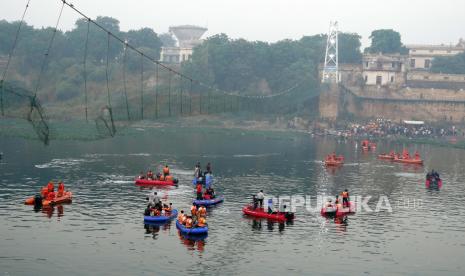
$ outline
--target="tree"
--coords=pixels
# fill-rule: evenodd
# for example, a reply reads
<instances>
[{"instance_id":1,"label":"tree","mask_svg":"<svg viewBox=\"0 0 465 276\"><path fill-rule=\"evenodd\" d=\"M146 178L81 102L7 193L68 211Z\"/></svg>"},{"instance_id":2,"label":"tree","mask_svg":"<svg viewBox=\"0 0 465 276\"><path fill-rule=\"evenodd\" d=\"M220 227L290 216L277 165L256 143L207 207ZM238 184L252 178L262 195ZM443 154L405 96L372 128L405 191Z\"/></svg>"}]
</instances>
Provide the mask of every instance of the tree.
<instances>
[{"instance_id":1,"label":"tree","mask_svg":"<svg viewBox=\"0 0 465 276\"><path fill-rule=\"evenodd\" d=\"M128 43L138 48L143 48L154 49L156 52L154 58L159 59L159 55L162 43L160 39L157 35L152 29L148 28L143 28L138 30L131 30L126 33L126 36Z\"/></svg>"},{"instance_id":2,"label":"tree","mask_svg":"<svg viewBox=\"0 0 465 276\"><path fill-rule=\"evenodd\" d=\"M374 53L382 53L386 54L399 53L404 54L408 50L402 45L401 40L401 34L391 29L380 29L378 30L374 30L371 34L369 38L371 39L371 46L366 49L365 48L365 52Z\"/></svg>"},{"instance_id":3,"label":"tree","mask_svg":"<svg viewBox=\"0 0 465 276\"><path fill-rule=\"evenodd\" d=\"M433 59L432 64L431 71L435 73L456 74L465 74L465 52L449 57L437 57Z\"/></svg>"},{"instance_id":4,"label":"tree","mask_svg":"<svg viewBox=\"0 0 465 276\"><path fill-rule=\"evenodd\" d=\"M338 36L338 57L340 63L361 63L362 59L362 56L360 48L362 43L360 42L361 36L355 33L340 33Z\"/></svg>"},{"instance_id":5,"label":"tree","mask_svg":"<svg viewBox=\"0 0 465 276\"><path fill-rule=\"evenodd\" d=\"M159 37L161 41L163 46L166 47L175 47L176 45L176 41L173 36L169 33L162 33L164 34L160 34Z\"/></svg>"}]
</instances>

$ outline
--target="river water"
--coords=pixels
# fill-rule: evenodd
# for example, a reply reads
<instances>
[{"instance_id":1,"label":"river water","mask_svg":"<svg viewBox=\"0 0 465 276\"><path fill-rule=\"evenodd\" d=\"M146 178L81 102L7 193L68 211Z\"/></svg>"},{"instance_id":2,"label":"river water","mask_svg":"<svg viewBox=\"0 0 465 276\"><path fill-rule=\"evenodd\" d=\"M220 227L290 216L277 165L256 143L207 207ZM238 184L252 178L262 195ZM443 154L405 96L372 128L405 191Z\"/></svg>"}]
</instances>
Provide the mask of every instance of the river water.
<instances>
[{"instance_id":1,"label":"river water","mask_svg":"<svg viewBox=\"0 0 465 276\"><path fill-rule=\"evenodd\" d=\"M377 160L374 153L362 153L355 141L339 141L301 135L219 130L195 131L154 131L139 129L139 134L92 142L54 141L48 148L35 141L6 138L0 138L0 151L5 152L0 164L1 181L0 195L0 275L130 275L241 274L264 275L289 274L370 274L465 275L465 243L463 198L465 173L465 155L463 150L411 144L406 145L381 143L377 151L401 150L404 146L420 152L425 158L425 167L409 166ZM194 164L199 160L203 166L210 161L213 167L216 191L225 196L225 202L208 211L209 234L204 240L189 240L179 235L174 222L162 227L144 226L142 213L146 203L145 196L150 190L137 188L133 183L134 176L140 171L167 163L174 175L180 179L179 187L157 189L165 201L172 202L175 208L187 210L194 195L191 183ZM296 218L293 224L278 224L265 221L255 221L242 215L241 209L260 188L268 195L310 199L310 204L296 209ZM349 188L352 198L372 196L367 205L375 211L363 210L351 216L343 223L321 217L316 201L317 195L333 195ZM35 194L50 179L63 180L67 188L74 193L73 203L34 213L32 206L22 205L25 198ZM424 172L432 168L440 172L444 182L442 190L429 190L424 187ZM321 160L333 150L345 155L346 163L340 170L325 169ZM379 211L374 210L381 199Z\"/></svg>"}]
</instances>

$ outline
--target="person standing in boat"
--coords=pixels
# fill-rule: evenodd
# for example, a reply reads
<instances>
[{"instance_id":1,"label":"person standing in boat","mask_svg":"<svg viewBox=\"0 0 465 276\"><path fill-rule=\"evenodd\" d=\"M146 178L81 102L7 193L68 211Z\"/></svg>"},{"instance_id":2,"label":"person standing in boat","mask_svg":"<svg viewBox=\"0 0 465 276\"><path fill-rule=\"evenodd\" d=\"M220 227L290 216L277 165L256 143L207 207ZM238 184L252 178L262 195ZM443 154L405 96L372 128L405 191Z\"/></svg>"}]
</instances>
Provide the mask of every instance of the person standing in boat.
<instances>
[{"instance_id":1,"label":"person standing in boat","mask_svg":"<svg viewBox=\"0 0 465 276\"><path fill-rule=\"evenodd\" d=\"M268 201L268 214L272 214L273 213L273 209L272 206L273 208L273 203L272 198L269 198Z\"/></svg>"},{"instance_id":2,"label":"person standing in boat","mask_svg":"<svg viewBox=\"0 0 465 276\"><path fill-rule=\"evenodd\" d=\"M343 207L345 207L349 206L349 193L347 189L346 189L340 194L342 195Z\"/></svg>"},{"instance_id":3,"label":"person standing in boat","mask_svg":"<svg viewBox=\"0 0 465 276\"><path fill-rule=\"evenodd\" d=\"M62 181L60 181L58 185L57 194L58 198L59 197L63 196L65 189L64 185Z\"/></svg>"},{"instance_id":4,"label":"person standing in boat","mask_svg":"<svg viewBox=\"0 0 465 276\"><path fill-rule=\"evenodd\" d=\"M195 165L194 174L195 179L198 179L201 175L201 173L200 162L199 162Z\"/></svg>"},{"instance_id":5,"label":"person standing in boat","mask_svg":"<svg viewBox=\"0 0 465 276\"><path fill-rule=\"evenodd\" d=\"M201 200L203 199L202 196L202 185L201 183L197 183L196 188L197 200Z\"/></svg>"},{"instance_id":6,"label":"person standing in boat","mask_svg":"<svg viewBox=\"0 0 465 276\"><path fill-rule=\"evenodd\" d=\"M212 163L208 162L206 168L206 173L211 174L212 174L211 164Z\"/></svg>"},{"instance_id":7,"label":"person standing in boat","mask_svg":"<svg viewBox=\"0 0 465 276\"><path fill-rule=\"evenodd\" d=\"M165 164L165 167L163 169L163 174L165 178L170 174L170 171L168 165Z\"/></svg>"},{"instance_id":8,"label":"person standing in boat","mask_svg":"<svg viewBox=\"0 0 465 276\"><path fill-rule=\"evenodd\" d=\"M259 207L262 208L263 206L264 195L263 190L259 190L261 191L257 193L256 198L259 204Z\"/></svg>"},{"instance_id":9,"label":"person standing in boat","mask_svg":"<svg viewBox=\"0 0 465 276\"><path fill-rule=\"evenodd\" d=\"M148 194L150 195L148 195L149 205L150 205L157 208L161 203L160 197L156 194L158 193L154 191Z\"/></svg>"}]
</instances>

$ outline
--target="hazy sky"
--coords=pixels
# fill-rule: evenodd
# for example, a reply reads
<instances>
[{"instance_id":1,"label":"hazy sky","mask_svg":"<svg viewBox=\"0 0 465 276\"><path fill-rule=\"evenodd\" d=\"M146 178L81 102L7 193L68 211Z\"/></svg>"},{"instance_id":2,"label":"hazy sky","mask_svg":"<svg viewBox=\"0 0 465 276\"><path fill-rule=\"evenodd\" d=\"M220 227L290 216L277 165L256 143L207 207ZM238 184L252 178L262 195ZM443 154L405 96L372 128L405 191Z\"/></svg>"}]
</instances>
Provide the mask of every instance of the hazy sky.
<instances>
[{"instance_id":1,"label":"hazy sky","mask_svg":"<svg viewBox=\"0 0 465 276\"><path fill-rule=\"evenodd\" d=\"M460 37L465 38L465 0L332 0L191 0L75 0L70 2L92 18L101 15L111 16L118 19L122 30L135 29L143 27L151 27L158 33L167 32L169 25L190 24L205 26L209 29L204 37L219 33L224 33L233 38L244 38L248 40L260 40L272 42L286 38L297 39L303 36L327 32L330 20L338 20L341 31L358 32L363 38L364 47L368 42L368 37L373 29L392 28L400 32L404 43L408 44L415 43L456 43ZM61 4L60 0L32 0L26 18L27 22L37 27L54 25ZM19 20L27 0L0 0L0 19ZM60 27L62 29L71 29L78 15L69 8L65 8Z\"/></svg>"}]
</instances>

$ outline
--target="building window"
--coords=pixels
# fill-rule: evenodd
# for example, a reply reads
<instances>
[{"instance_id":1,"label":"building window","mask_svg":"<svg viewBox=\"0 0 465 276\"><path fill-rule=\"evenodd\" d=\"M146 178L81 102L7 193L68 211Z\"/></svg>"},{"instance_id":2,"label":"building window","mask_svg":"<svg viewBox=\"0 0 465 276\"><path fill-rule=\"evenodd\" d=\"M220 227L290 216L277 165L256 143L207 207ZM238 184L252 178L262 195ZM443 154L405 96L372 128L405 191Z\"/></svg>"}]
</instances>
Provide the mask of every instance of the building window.
<instances>
[{"instance_id":1,"label":"building window","mask_svg":"<svg viewBox=\"0 0 465 276\"><path fill-rule=\"evenodd\" d=\"M392 62L391 66L393 67L391 68L395 68L396 66L395 62Z\"/></svg>"},{"instance_id":2,"label":"building window","mask_svg":"<svg viewBox=\"0 0 465 276\"><path fill-rule=\"evenodd\" d=\"M377 62L377 69L382 69L383 68L383 64L381 62Z\"/></svg>"},{"instance_id":3,"label":"building window","mask_svg":"<svg viewBox=\"0 0 465 276\"><path fill-rule=\"evenodd\" d=\"M392 75L390 80L392 84L394 81L394 76L393 77Z\"/></svg>"},{"instance_id":4,"label":"building window","mask_svg":"<svg viewBox=\"0 0 465 276\"><path fill-rule=\"evenodd\" d=\"M428 59L426 59L424 65L425 68L430 68L431 61Z\"/></svg>"},{"instance_id":5,"label":"building window","mask_svg":"<svg viewBox=\"0 0 465 276\"><path fill-rule=\"evenodd\" d=\"M432 53L435 51L432 49L430 49L429 52Z\"/></svg>"},{"instance_id":6,"label":"building window","mask_svg":"<svg viewBox=\"0 0 465 276\"><path fill-rule=\"evenodd\" d=\"M411 59L410 62L410 66L411 68L415 68L415 59Z\"/></svg>"},{"instance_id":7,"label":"building window","mask_svg":"<svg viewBox=\"0 0 465 276\"><path fill-rule=\"evenodd\" d=\"M429 78L429 76L424 76L423 78L426 80L430 79Z\"/></svg>"},{"instance_id":8,"label":"building window","mask_svg":"<svg viewBox=\"0 0 465 276\"><path fill-rule=\"evenodd\" d=\"M376 76L376 85L381 85L382 83L382 76Z\"/></svg>"},{"instance_id":9,"label":"building window","mask_svg":"<svg viewBox=\"0 0 465 276\"><path fill-rule=\"evenodd\" d=\"M364 78L365 82L365 84L368 80L368 76L366 74Z\"/></svg>"},{"instance_id":10,"label":"building window","mask_svg":"<svg viewBox=\"0 0 465 276\"><path fill-rule=\"evenodd\" d=\"M368 68L369 67L369 63L367 62L365 62L365 67Z\"/></svg>"},{"instance_id":11,"label":"building window","mask_svg":"<svg viewBox=\"0 0 465 276\"><path fill-rule=\"evenodd\" d=\"M449 80L449 78L450 77L446 76L445 75L444 80Z\"/></svg>"},{"instance_id":12,"label":"building window","mask_svg":"<svg viewBox=\"0 0 465 276\"><path fill-rule=\"evenodd\" d=\"M416 52L416 50L414 49L412 49L412 52Z\"/></svg>"}]
</instances>

